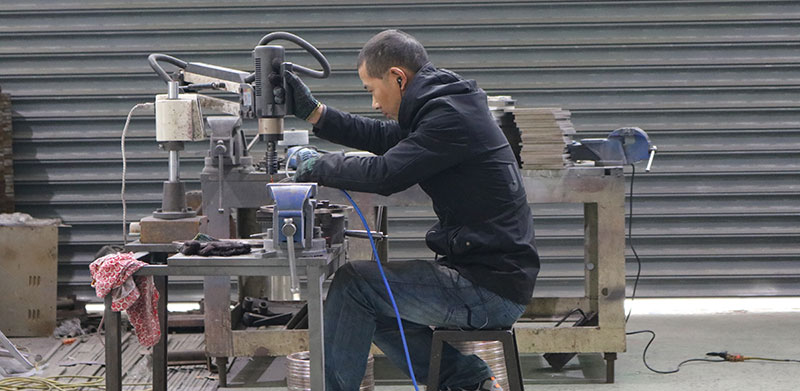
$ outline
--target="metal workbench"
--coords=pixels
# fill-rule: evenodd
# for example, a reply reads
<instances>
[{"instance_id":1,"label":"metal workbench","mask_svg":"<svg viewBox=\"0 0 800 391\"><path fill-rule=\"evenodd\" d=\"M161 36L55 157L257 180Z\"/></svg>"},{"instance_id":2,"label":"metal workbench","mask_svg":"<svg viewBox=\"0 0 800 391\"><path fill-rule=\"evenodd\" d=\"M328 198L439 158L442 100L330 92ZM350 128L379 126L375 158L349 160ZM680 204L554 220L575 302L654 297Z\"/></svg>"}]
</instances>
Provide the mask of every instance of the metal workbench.
<instances>
[{"instance_id":1,"label":"metal workbench","mask_svg":"<svg viewBox=\"0 0 800 391\"><path fill-rule=\"evenodd\" d=\"M625 183L622 167L574 167L567 170L549 171L522 171L529 203L581 203L584 207L584 258L585 288L583 297L537 297L535 293L522 320L515 325L518 348L521 353L555 353L564 352L587 353L604 353L607 364L606 381L612 384L614 380L614 362L617 353L626 351L624 308L625 292ZM563 316L575 308L596 313L598 317L598 326L545 328L523 320L545 317Z\"/></svg>"},{"instance_id":2,"label":"metal workbench","mask_svg":"<svg viewBox=\"0 0 800 391\"><path fill-rule=\"evenodd\" d=\"M585 287L583 297L534 297L521 321L514 326L520 353L573 352L580 353L604 353L607 364L607 382L613 382L615 353L626 351L624 311L625 287L624 177L622 167L574 167L563 170L522 170L529 203L579 203L584 205L584 251ZM219 276L244 275L285 275L288 271L285 265L275 266L275 270L235 263L227 257L203 259L221 263L201 268L172 262L167 266L148 266L139 272L156 276L157 289L163 290L161 310L165 319L166 275L207 275L204 289L206 309L206 348L209 355L217 358L222 377L227 357L264 355L279 356L302 350L307 346L312 350L311 375L314 390L322 390L323 359L314 359L321 350L321 316L310 323L311 338L303 330L232 330L229 306L230 280ZM401 207L430 205L430 200L417 186L388 197L363 193L351 193L367 216L368 221L373 221L375 214L373 206ZM106 319L108 323L107 344L109 390L119 389L119 372L118 325L119 314L110 312L107 298ZM593 326L551 328L530 320L563 316L575 308L598 313L598 324ZM332 259L329 267L307 267L309 281L320 281L309 285L309 311L321 311L321 281L344 261L341 251L336 260ZM154 354L154 390L166 390L166 372L165 367L166 347L157 344ZM347 251L349 259L369 259L368 243L351 241ZM344 203L339 190L321 187L318 198ZM166 322L161 320L162 335L166 334Z\"/></svg>"},{"instance_id":3,"label":"metal workbench","mask_svg":"<svg viewBox=\"0 0 800 391\"><path fill-rule=\"evenodd\" d=\"M153 391L163 391L167 389L167 315L166 306L168 294L167 285L169 276L277 276L290 275L285 258L265 256L264 251L256 251L250 254L225 257L210 257L175 255L167 259L167 265L148 265L135 272L136 276L153 276L160 294L158 311L161 328L161 339L153 349ZM344 261L344 250L342 245L334 245L326 255L309 257L297 256L297 275L305 275L308 281L307 295L309 326L309 330L258 330L263 336L272 337L276 336L284 340L284 345L293 347L299 344L307 344L310 354L312 386L314 390L324 390L324 363L322 295L322 282L334 272ZM106 389L112 391L121 390L121 385L120 313L111 310L111 294L105 297L106 353ZM219 327L231 327L230 312L212 321ZM275 355L286 354L282 349L261 353ZM231 333L234 347L238 344L237 331ZM226 292L230 292L230 280L225 287L218 287ZM224 365L219 368L220 377L224 376L226 369Z\"/></svg>"}]
</instances>

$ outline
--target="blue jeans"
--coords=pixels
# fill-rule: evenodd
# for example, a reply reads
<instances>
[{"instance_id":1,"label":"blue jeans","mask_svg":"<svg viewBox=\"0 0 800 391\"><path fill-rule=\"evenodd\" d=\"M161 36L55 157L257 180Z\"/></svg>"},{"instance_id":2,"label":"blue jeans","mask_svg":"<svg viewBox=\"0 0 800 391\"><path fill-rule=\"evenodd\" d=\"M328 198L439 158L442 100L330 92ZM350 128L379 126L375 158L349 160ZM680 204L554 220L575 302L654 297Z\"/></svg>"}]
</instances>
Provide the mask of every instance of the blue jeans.
<instances>
[{"instance_id":1,"label":"blue jeans","mask_svg":"<svg viewBox=\"0 0 800 391\"><path fill-rule=\"evenodd\" d=\"M512 326L526 307L470 283L456 271L432 261L415 260L387 263L384 268L402 319L412 364L418 383L425 383L427 379L432 337L431 326L459 329L501 328ZM408 373L404 352L394 311L376 263L372 261L349 262L337 271L329 290L324 308L324 337L326 389L332 391L348 391L357 390L364 374L371 343L375 343L394 364ZM466 356L444 343L440 387L459 387L478 383L492 375L487 365L475 355Z\"/></svg>"}]
</instances>

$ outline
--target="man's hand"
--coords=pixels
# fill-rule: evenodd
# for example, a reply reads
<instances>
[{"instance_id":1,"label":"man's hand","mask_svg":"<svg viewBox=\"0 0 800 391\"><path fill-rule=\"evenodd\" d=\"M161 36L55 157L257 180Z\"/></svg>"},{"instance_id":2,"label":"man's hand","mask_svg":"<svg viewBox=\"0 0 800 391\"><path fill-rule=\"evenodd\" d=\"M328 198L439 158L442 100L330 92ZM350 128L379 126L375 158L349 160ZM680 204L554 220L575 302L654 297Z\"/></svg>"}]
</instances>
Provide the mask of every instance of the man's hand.
<instances>
[{"instance_id":1,"label":"man's hand","mask_svg":"<svg viewBox=\"0 0 800 391\"><path fill-rule=\"evenodd\" d=\"M305 85L301 79L292 72L287 71L283 73L287 83L291 86L292 92L288 97L292 102L294 111L294 115L298 118L308 121L315 125L321 114L321 103L313 97L309 88Z\"/></svg>"},{"instance_id":2,"label":"man's hand","mask_svg":"<svg viewBox=\"0 0 800 391\"><path fill-rule=\"evenodd\" d=\"M309 148L301 147L294 147L288 151L290 155L289 167L297 167L293 179L294 182L308 182L310 178L310 175L316 162L320 156L317 151ZM293 148L297 148L293 152Z\"/></svg>"}]
</instances>

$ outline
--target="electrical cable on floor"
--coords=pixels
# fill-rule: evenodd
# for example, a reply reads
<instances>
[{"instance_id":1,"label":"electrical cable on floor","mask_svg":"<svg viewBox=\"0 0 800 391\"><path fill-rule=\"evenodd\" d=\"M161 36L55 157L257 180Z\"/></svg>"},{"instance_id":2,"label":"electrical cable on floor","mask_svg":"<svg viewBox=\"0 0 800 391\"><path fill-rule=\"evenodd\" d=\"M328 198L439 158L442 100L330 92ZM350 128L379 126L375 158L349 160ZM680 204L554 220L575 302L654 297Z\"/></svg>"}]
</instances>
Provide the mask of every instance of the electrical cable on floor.
<instances>
[{"instance_id":1,"label":"electrical cable on floor","mask_svg":"<svg viewBox=\"0 0 800 391\"><path fill-rule=\"evenodd\" d=\"M715 360L702 358L697 358L685 360L681 362L677 365L676 369L672 370L663 371L652 368L646 361L646 354L650 346L654 340L656 336L655 332L648 330L641 330L639 331L629 332L625 335L633 335L645 333L648 333L652 335L649 341L645 347L642 356L642 360L646 368L653 372L660 374L668 374L677 373L682 365L691 362L724 362L727 361L723 359L719 360Z\"/></svg>"},{"instance_id":2,"label":"electrical cable on floor","mask_svg":"<svg viewBox=\"0 0 800 391\"><path fill-rule=\"evenodd\" d=\"M745 356L738 354L734 354L725 351L721 352L709 352L705 354L708 356L722 357L724 361L737 362L741 362L751 360L756 360L774 362L785 362L800 363L800 360L796 359L783 359L760 357Z\"/></svg>"},{"instance_id":3,"label":"electrical cable on floor","mask_svg":"<svg viewBox=\"0 0 800 391\"><path fill-rule=\"evenodd\" d=\"M121 193L122 212L123 238L122 242L124 245L127 241L127 209L125 196L126 186L127 163L125 149L125 139L132 115L136 109L153 107L154 103L147 102L134 105L128 114L122 133L121 138L122 171L121 186Z\"/></svg>"},{"instance_id":4,"label":"electrical cable on floor","mask_svg":"<svg viewBox=\"0 0 800 391\"><path fill-rule=\"evenodd\" d=\"M42 390L55 390L59 391L78 390L86 388L95 389L105 389L105 378L101 376L65 375L49 377L9 377L0 379L0 391ZM122 386L131 387L137 386L139 387L152 386L152 383L126 383ZM57 379L82 379L85 381L79 382L62 382Z\"/></svg>"},{"instance_id":5,"label":"electrical cable on floor","mask_svg":"<svg viewBox=\"0 0 800 391\"><path fill-rule=\"evenodd\" d=\"M631 304L628 312L625 318L626 325L631 315L638 285L641 274L642 266L641 261L635 248L632 236L632 227L633 211L634 191L635 165L631 164L632 173L630 178L629 202L628 225L628 241L631 249L637 262L637 271L631 297ZM656 336L655 332L651 330L641 330L639 331L627 332L626 335L635 335L645 333L649 333L652 335L644 349L642 355L642 361L646 368L655 373L662 374L666 374L677 373L682 365L691 362L696 362L700 361L707 362L723 362L726 360L713 360L702 358L698 358L685 360L679 363L676 369L666 371L656 370L649 365L646 360L646 353Z\"/></svg>"},{"instance_id":6,"label":"electrical cable on floor","mask_svg":"<svg viewBox=\"0 0 800 391\"><path fill-rule=\"evenodd\" d=\"M668 374L677 373L682 365L691 362L710 362L714 363L727 362L741 362L751 360L757 360L773 362L785 362L800 363L800 360L796 359L783 359L760 357L752 357L735 354L731 354L727 352L712 352L706 353L706 356L720 357L720 359L696 358L684 360L677 365L676 369L663 371L652 368L646 361L646 353L657 335L651 330L641 330L639 331L629 332L625 335L633 335L647 333L651 334L651 337L643 351L642 360L646 368L655 373L660 374Z\"/></svg>"},{"instance_id":7,"label":"electrical cable on floor","mask_svg":"<svg viewBox=\"0 0 800 391\"><path fill-rule=\"evenodd\" d=\"M382 266L378 252L369 226L364 216L356 203L346 191L343 188L342 191L349 202L353 205L354 209L360 218L367 234L372 247L373 253L392 305L395 313L398 326L410 376L416 391L419 391L419 389L413 369L402 323L397 305Z\"/></svg>"},{"instance_id":8,"label":"electrical cable on floor","mask_svg":"<svg viewBox=\"0 0 800 391\"><path fill-rule=\"evenodd\" d=\"M628 235L628 241L637 263L637 271L632 292L630 306L628 313L625 318L626 324L631 315L633 307L633 302L635 298L637 288L641 273L642 267L641 261L635 249L632 236L632 229L633 207L634 194L633 189L634 189L635 167L632 163L631 165L632 171L631 175L629 197Z\"/></svg>"}]
</instances>

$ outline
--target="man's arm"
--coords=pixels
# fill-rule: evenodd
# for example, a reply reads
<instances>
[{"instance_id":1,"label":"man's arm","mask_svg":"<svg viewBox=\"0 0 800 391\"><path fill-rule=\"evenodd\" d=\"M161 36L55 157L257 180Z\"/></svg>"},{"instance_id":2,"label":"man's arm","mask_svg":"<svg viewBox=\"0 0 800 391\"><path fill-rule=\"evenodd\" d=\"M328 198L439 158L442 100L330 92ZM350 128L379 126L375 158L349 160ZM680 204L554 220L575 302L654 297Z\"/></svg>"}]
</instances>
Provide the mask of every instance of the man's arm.
<instances>
[{"instance_id":1,"label":"man's arm","mask_svg":"<svg viewBox=\"0 0 800 391\"><path fill-rule=\"evenodd\" d=\"M314 133L319 137L335 143L381 155L385 153L400 141L408 136L408 131L402 130L396 121L383 121L346 113L330 107L322 106L321 114L313 129Z\"/></svg>"},{"instance_id":2,"label":"man's arm","mask_svg":"<svg viewBox=\"0 0 800 391\"><path fill-rule=\"evenodd\" d=\"M465 151L469 150L467 140L458 122L459 116L452 112L450 115L436 115L436 124L422 122L416 130L380 156L368 157L344 156L340 154L330 154L322 156L316 163L313 169L298 180L316 182L322 185L358 191L387 195L404 190L470 157ZM453 118L448 122L443 122L441 118Z\"/></svg>"},{"instance_id":3,"label":"man's arm","mask_svg":"<svg viewBox=\"0 0 800 391\"><path fill-rule=\"evenodd\" d=\"M291 72L286 72L284 75L292 90L289 96L293 104L295 116L315 125L314 131L316 135L324 139L353 148L364 150L377 154L383 154L401 139L407 136L408 132L403 132L395 121L380 121L346 113L327 107L314 98L309 88L303 83L301 79Z\"/></svg>"}]
</instances>

